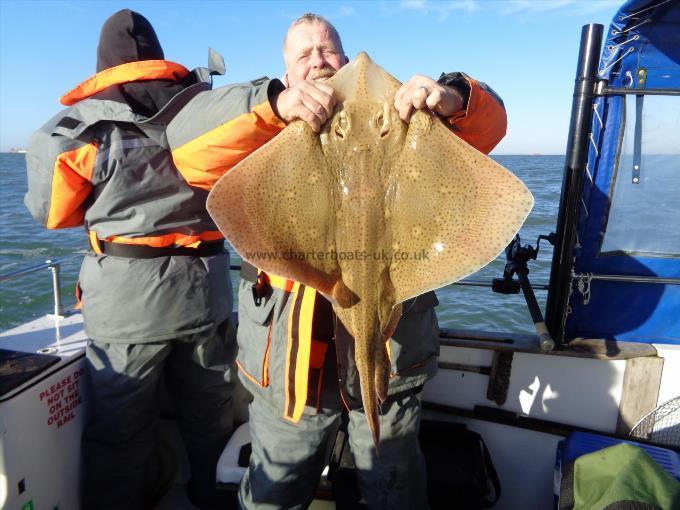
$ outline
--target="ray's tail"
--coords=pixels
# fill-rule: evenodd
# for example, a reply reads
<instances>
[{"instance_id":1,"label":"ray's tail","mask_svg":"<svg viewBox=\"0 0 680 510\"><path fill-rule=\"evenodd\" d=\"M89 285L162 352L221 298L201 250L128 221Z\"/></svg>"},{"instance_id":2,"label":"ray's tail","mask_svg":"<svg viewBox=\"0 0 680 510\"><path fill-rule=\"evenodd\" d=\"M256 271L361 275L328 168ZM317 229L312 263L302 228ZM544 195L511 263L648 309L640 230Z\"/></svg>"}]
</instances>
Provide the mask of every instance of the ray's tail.
<instances>
[{"instance_id":1,"label":"ray's tail","mask_svg":"<svg viewBox=\"0 0 680 510\"><path fill-rule=\"evenodd\" d=\"M360 381L362 401L364 410L373 439L374 443L377 448L380 438L380 427L378 407L378 402L376 390L376 363L374 346L369 342L361 341L355 343L355 359Z\"/></svg>"},{"instance_id":2,"label":"ray's tail","mask_svg":"<svg viewBox=\"0 0 680 510\"><path fill-rule=\"evenodd\" d=\"M375 345L375 366L374 373L376 394L378 399L381 404L387 400L388 386L391 368L385 340Z\"/></svg>"},{"instance_id":3,"label":"ray's tail","mask_svg":"<svg viewBox=\"0 0 680 510\"><path fill-rule=\"evenodd\" d=\"M402 305L397 303L389 312L389 319L382 333L382 341L375 343L375 383L377 396L381 404L387 400L389 383L391 368L391 364L387 346L390 338L396 329L398 323L402 312Z\"/></svg>"},{"instance_id":4,"label":"ray's tail","mask_svg":"<svg viewBox=\"0 0 680 510\"><path fill-rule=\"evenodd\" d=\"M400 303L395 306L388 308L389 319L382 332L359 341L355 338L355 360L360 379L362 400L365 414L377 449L380 439L380 417L378 404L387 401L391 365L387 345L388 340L395 330L401 314L402 308Z\"/></svg>"}]
</instances>

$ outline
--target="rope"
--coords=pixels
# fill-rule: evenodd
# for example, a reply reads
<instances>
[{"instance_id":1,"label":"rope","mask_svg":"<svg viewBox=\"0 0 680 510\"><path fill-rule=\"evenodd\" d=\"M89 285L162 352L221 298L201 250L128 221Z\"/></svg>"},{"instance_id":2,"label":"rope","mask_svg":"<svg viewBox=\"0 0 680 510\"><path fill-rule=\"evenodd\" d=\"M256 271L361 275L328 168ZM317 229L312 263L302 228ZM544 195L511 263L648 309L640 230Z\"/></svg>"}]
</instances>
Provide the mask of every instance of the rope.
<instances>
[{"instance_id":1,"label":"rope","mask_svg":"<svg viewBox=\"0 0 680 510\"><path fill-rule=\"evenodd\" d=\"M593 277L593 273L586 273L579 277L577 281L577 286L578 290L582 296L582 301L584 305L588 305L590 300L591 294L591 284Z\"/></svg>"},{"instance_id":2,"label":"rope","mask_svg":"<svg viewBox=\"0 0 680 510\"><path fill-rule=\"evenodd\" d=\"M598 72L601 76L602 75L608 70L612 67L618 62L620 61L629 54L635 50L633 48L629 48L626 52L617 59L612 62L607 66Z\"/></svg>"},{"instance_id":3,"label":"rope","mask_svg":"<svg viewBox=\"0 0 680 510\"><path fill-rule=\"evenodd\" d=\"M630 18L648 10L657 8L658 7L671 1L669 0L664 0L656 4L652 5L641 10L630 14L625 16L620 16L618 19L622 21L628 18Z\"/></svg>"},{"instance_id":4,"label":"rope","mask_svg":"<svg viewBox=\"0 0 680 510\"><path fill-rule=\"evenodd\" d=\"M624 34L630 31L647 23L651 22L651 17L650 17L635 25L620 31L616 30L612 30L612 35L615 35Z\"/></svg>"},{"instance_id":5,"label":"rope","mask_svg":"<svg viewBox=\"0 0 680 510\"><path fill-rule=\"evenodd\" d=\"M601 130L603 127L603 122L602 118L599 113L598 108L598 104L594 103L593 106L594 113L599 122L600 128Z\"/></svg>"},{"instance_id":6,"label":"rope","mask_svg":"<svg viewBox=\"0 0 680 510\"><path fill-rule=\"evenodd\" d=\"M595 143L594 137L592 131L589 135L589 138L595 152L596 158L599 157L599 153L596 142Z\"/></svg>"},{"instance_id":7,"label":"rope","mask_svg":"<svg viewBox=\"0 0 680 510\"><path fill-rule=\"evenodd\" d=\"M587 207L583 198L583 196L581 196L581 200L582 206L586 215L586 218L590 216L589 215Z\"/></svg>"},{"instance_id":8,"label":"rope","mask_svg":"<svg viewBox=\"0 0 680 510\"><path fill-rule=\"evenodd\" d=\"M640 35L638 34L620 43L615 45L611 45L607 46L610 52L621 47L630 42L640 39Z\"/></svg>"},{"instance_id":9,"label":"rope","mask_svg":"<svg viewBox=\"0 0 680 510\"><path fill-rule=\"evenodd\" d=\"M587 175L591 183L591 188L594 184L594 179L591 173L589 167L587 162L585 167Z\"/></svg>"}]
</instances>

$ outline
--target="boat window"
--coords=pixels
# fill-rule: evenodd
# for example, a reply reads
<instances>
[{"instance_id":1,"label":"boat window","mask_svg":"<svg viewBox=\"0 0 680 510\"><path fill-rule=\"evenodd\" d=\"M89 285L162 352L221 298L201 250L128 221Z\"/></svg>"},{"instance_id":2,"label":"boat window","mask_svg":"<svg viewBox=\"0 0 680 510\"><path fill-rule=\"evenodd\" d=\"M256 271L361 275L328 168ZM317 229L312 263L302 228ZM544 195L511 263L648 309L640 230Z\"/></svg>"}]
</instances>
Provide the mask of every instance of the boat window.
<instances>
[{"instance_id":1,"label":"boat window","mask_svg":"<svg viewBox=\"0 0 680 510\"><path fill-rule=\"evenodd\" d=\"M624 254L669 257L680 256L680 158L680 97L664 96L626 96L625 115L625 124L612 183L610 187L610 206L600 254Z\"/></svg>"}]
</instances>

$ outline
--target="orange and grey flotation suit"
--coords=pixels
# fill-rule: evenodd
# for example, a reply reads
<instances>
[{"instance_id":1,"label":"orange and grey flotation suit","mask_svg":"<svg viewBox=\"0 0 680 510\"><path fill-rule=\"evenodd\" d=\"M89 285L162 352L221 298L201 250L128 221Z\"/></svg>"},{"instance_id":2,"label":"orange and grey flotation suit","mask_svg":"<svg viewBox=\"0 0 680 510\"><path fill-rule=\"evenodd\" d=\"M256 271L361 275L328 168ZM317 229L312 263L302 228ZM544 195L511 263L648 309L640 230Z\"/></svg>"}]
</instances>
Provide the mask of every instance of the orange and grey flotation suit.
<instances>
[{"instance_id":1,"label":"orange and grey flotation suit","mask_svg":"<svg viewBox=\"0 0 680 510\"><path fill-rule=\"evenodd\" d=\"M32 215L49 229L85 226L92 251L85 257L80 276L86 333L101 342L151 342L199 332L227 319L232 307L228 255L224 249L223 238L205 209L208 190L190 185L174 165L166 136L166 125L188 101L211 88L211 74L223 73L224 65L220 56L212 52L210 66L190 71L178 64L162 59L162 50L142 55L135 40L132 47L100 46L98 73L63 96L61 102L68 106L32 136L27 153L29 187L24 201ZM128 60L138 53L143 60L119 62L106 51L113 47ZM154 96L150 104L145 99ZM229 108L243 108L241 104Z\"/></svg>"},{"instance_id":2,"label":"orange and grey flotation suit","mask_svg":"<svg viewBox=\"0 0 680 510\"><path fill-rule=\"evenodd\" d=\"M317 408L325 375L323 371L327 352L334 352L336 357L341 399L347 408L361 407L361 401L358 374L355 367L353 341L340 322L335 319L330 310L330 304L313 289L294 281L261 272L244 262L239 293L239 327L238 332L239 352L237 363L242 380L250 390L262 395L277 409L281 409L281 416L292 422L298 421L308 405ZM388 343L392 369L388 394L393 394L421 386L436 373L436 359L439 353L439 330L434 310L438 302L434 293L430 292L404 303L404 312L396 331ZM332 341L334 348L328 349Z\"/></svg>"}]
</instances>

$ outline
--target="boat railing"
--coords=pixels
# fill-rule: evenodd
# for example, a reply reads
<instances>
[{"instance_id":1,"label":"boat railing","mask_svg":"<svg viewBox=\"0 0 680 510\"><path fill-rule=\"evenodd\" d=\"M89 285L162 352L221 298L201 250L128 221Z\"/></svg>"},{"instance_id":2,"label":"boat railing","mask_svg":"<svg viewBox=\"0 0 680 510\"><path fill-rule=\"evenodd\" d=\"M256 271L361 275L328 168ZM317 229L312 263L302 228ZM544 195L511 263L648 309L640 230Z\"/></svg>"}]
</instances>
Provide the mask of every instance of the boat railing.
<instances>
[{"instance_id":1,"label":"boat railing","mask_svg":"<svg viewBox=\"0 0 680 510\"><path fill-rule=\"evenodd\" d=\"M489 281L466 278L462 280L455 282L449 285L460 286L482 287L489 288L493 288L493 282ZM547 283L542 283L536 284L532 282L532 287L536 289L543 290L548 290L548 286ZM241 265L230 265L230 270L235 271L241 271Z\"/></svg>"},{"instance_id":2,"label":"boat railing","mask_svg":"<svg viewBox=\"0 0 680 510\"><path fill-rule=\"evenodd\" d=\"M54 315L59 317L65 315L61 298L60 285L60 271L61 265L74 259L81 257L84 252L78 252L70 255L56 259L49 259L44 262L27 267L5 273L0 274L0 283L23 277L33 273L47 269L51 272L54 304ZM472 287L493 288L493 283L489 281L474 279L464 279L451 285ZM535 289L548 290L548 285L544 283L531 283ZM231 264L229 270L236 271L240 271L241 265Z\"/></svg>"},{"instance_id":3,"label":"boat railing","mask_svg":"<svg viewBox=\"0 0 680 510\"><path fill-rule=\"evenodd\" d=\"M61 300L60 285L60 268L62 264L76 258L82 257L83 253L79 252L57 259L49 259L42 263L2 274L0 274L0 283L26 276L33 273L47 269L51 272L52 280L54 309L54 316L58 317L63 316L64 312Z\"/></svg>"}]
</instances>

